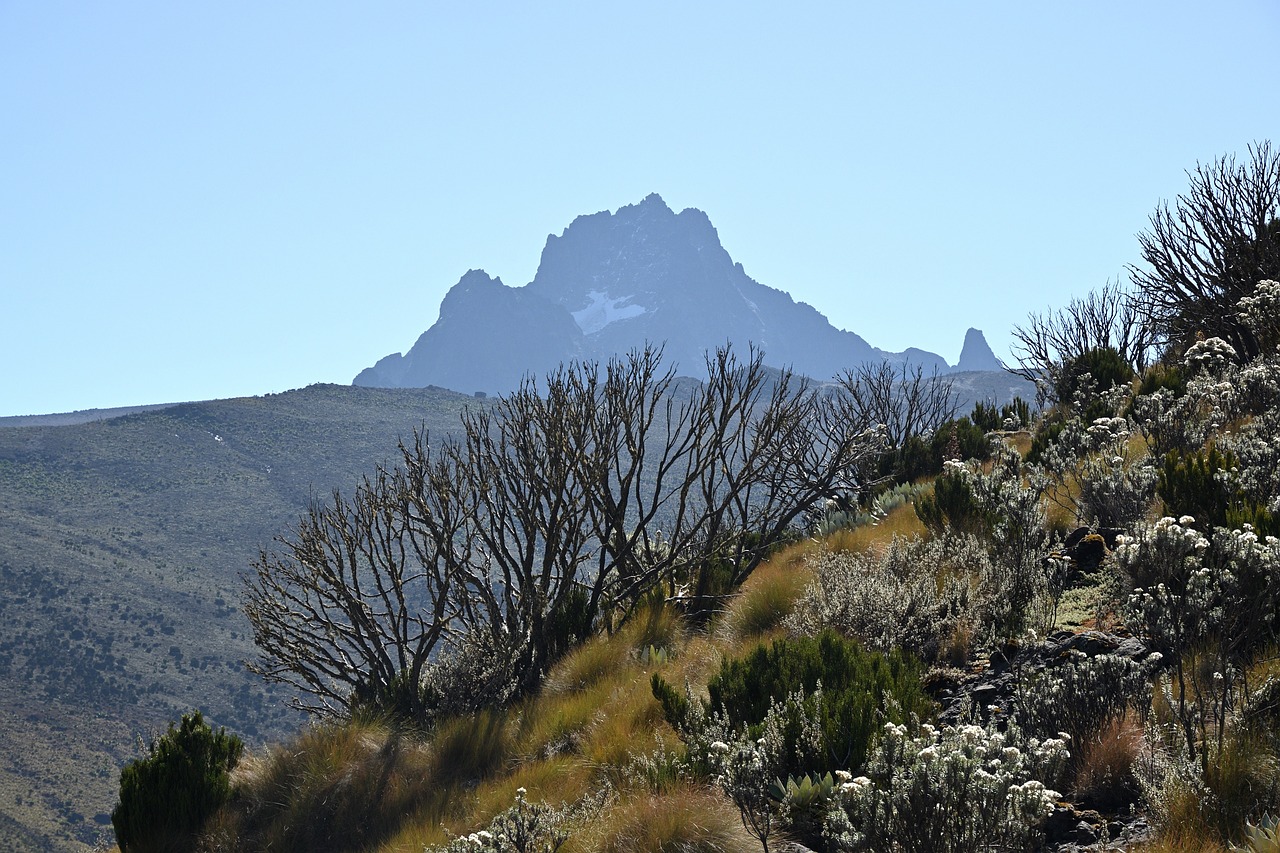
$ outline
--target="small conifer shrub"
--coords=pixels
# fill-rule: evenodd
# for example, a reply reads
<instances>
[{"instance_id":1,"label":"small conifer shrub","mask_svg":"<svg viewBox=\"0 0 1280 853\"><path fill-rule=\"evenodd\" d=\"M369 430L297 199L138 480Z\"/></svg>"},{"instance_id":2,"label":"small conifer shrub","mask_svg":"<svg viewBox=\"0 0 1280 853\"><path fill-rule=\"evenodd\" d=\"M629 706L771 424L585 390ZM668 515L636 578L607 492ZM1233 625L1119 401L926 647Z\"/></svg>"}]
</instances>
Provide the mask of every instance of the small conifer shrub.
<instances>
[{"instance_id":1,"label":"small conifer shrub","mask_svg":"<svg viewBox=\"0 0 1280 853\"><path fill-rule=\"evenodd\" d=\"M221 729L215 732L204 720L200 711L183 716L177 729L171 722L167 732L153 741L147 757L132 761L122 770L119 801L111 815L117 841L123 853L165 853L190 849L193 836L199 830L205 819L230 798L230 775L243 752L243 741Z\"/></svg>"}]
</instances>

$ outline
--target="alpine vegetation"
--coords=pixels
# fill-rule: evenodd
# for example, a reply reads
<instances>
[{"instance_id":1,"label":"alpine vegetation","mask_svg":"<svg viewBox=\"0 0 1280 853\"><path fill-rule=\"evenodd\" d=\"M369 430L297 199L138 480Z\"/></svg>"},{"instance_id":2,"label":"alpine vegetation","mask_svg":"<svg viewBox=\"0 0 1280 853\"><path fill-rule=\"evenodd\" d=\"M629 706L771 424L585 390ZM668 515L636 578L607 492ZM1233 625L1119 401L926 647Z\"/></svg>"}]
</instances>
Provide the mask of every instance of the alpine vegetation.
<instances>
[{"instance_id":1,"label":"alpine vegetation","mask_svg":"<svg viewBox=\"0 0 1280 853\"><path fill-rule=\"evenodd\" d=\"M1191 173L1191 193L1157 212L1139 243L1148 269L1018 330L1025 356L1016 369L1039 382L1042 407L984 404L960 415L946 379L910 369L854 370L824 386L763 366L760 352L711 354L705 381L679 381L653 348L604 363L566 365L465 413L458 437L414 436L394 466L374 471L355 491L316 505L245 578L245 605L261 655L252 665L318 719L293 745L226 760L230 794L208 793L197 850L728 851L1000 851L1269 849L1280 801L1280 380L1280 160L1262 143L1242 166L1229 159Z\"/></svg>"}]
</instances>

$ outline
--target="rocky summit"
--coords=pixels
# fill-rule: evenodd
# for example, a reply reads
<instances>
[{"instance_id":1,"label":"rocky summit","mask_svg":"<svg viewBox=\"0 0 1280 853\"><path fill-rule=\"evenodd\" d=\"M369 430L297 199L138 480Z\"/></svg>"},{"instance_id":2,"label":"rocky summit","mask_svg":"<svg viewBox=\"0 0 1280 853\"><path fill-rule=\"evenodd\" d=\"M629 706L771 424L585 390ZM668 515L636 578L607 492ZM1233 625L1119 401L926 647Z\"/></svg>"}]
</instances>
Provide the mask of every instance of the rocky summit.
<instances>
[{"instance_id":1,"label":"rocky summit","mask_svg":"<svg viewBox=\"0 0 1280 853\"><path fill-rule=\"evenodd\" d=\"M463 392L501 393L512 390L524 375L541 375L562 362L583 359L602 360L651 343L664 345L665 360L689 375L701 374L705 353L728 342L741 352L752 344L765 351L765 362L823 380L860 364L885 360L922 366L926 371L994 371L1002 368L978 330L969 329L959 365L953 367L937 354L913 348L897 354L877 349L855 333L835 328L820 311L752 278L727 254L707 214L691 207L676 214L656 193L636 204L577 218L560 236L549 235L533 282L513 288L479 270L468 271L443 299L438 319L406 353L386 356L354 378L355 385L386 387L439 386Z\"/></svg>"}]
</instances>

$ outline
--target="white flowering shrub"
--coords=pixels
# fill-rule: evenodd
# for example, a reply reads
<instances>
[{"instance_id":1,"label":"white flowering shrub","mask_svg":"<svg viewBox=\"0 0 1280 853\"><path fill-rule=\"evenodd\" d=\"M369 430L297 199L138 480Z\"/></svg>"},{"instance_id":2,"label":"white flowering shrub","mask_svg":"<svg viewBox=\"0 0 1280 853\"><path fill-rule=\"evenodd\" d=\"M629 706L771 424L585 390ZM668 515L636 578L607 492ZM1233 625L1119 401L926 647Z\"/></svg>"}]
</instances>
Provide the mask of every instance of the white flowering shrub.
<instances>
[{"instance_id":1,"label":"white flowering shrub","mask_svg":"<svg viewBox=\"0 0 1280 853\"><path fill-rule=\"evenodd\" d=\"M1250 499L1274 512L1280 509L1280 428L1280 408L1270 408L1235 432L1224 435L1217 442L1218 448L1236 459L1235 484Z\"/></svg>"},{"instance_id":2,"label":"white flowering shrub","mask_svg":"<svg viewBox=\"0 0 1280 853\"><path fill-rule=\"evenodd\" d=\"M1280 540L1269 536L1261 539L1252 529L1217 528L1209 536L1194 528L1195 519L1187 515L1176 520L1166 516L1117 547L1117 561L1136 583L1127 605L1127 617L1174 666L1161 688L1176 720L1187 754L1207 768L1206 741L1212 732L1221 735L1238 700L1242 677L1255 652L1276 640L1276 613L1280 603Z\"/></svg>"},{"instance_id":3,"label":"white flowering shrub","mask_svg":"<svg viewBox=\"0 0 1280 853\"><path fill-rule=\"evenodd\" d=\"M1183 358L1183 364L1194 372L1202 371L1217 375L1223 372L1226 366L1238 360L1238 353L1228 342L1218 337L1211 337L1204 340L1198 341L1188 349Z\"/></svg>"},{"instance_id":4,"label":"white flowering shrub","mask_svg":"<svg viewBox=\"0 0 1280 853\"><path fill-rule=\"evenodd\" d=\"M1213 638L1230 651L1240 651L1243 645L1257 647L1274 637L1277 606L1280 602L1280 540L1270 536L1263 539L1250 529L1217 528L1209 537L1194 528L1195 519L1186 515L1178 520L1168 516L1124 539L1115 552L1120 567L1134 580L1135 586L1127 604L1131 622L1142 629L1157 649L1167 656L1181 656L1203 639Z\"/></svg>"},{"instance_id":5,"label":"white flowering shrub","mask_svg":"<svg viewBox=\"0 0 1280 853\"><path fill-rule=\"evenodd\" d=\"M1051 582L1052 568L1045 563L1049 540L1042 498L1050 483L1037 466L1025 466L1017 450L999 438L992 439L989 463L948 461L935 483L935 494L917 503L917 515L939 536L954 536L958 532L977 536L988 556L992 569L983 583L998 591L991 599L989 630L1004 638L1019 636L1037 613L1042 615L1053 608L1035 607L1058 592Z\"/></svg>"},{"instance_id":6,"label":"white flowering shrub","mask_svg":"<svg viewBox=\"0 0 1280 853\"><path fill-rule=\"evenodd\" d=\"M516 790L514 805L498 815L487 829L456 838L444 847L428 848L426 853L555 853L569 838L567 827L572 810L527 801L527 790L522 787Z\"/></svg>"},{"instance_id":7,"label":"white flowering shrub","mask_svg":"<svg viewBox=\"0 0 1280 853\"><path fill-rule=\"evenodd\" d=\"M1042 476L1057 482L1076 481L1079 489L1055 489L1050 492L1051 497L1074 515L1078 524L1110 528L1127 527L1145 515L1154 497L1158 473L1149 453L1143 448L1135 448L1131 442L1134 426L1126 417L1099 417L1086 426L1077 418L1071 418L1064 423L1056 441L1040 454L1039 465Z\"/></svg>"},{"instance_id":8,"label":"white flowering shrub","mask_svg":"<svg viewBox=\"0 0 1280 853\"><path fill-rule=\"evenodd\" d=\"M500 707L511 700L516 688L515 667L516 644L500 644L488 633L471 632L451 643L446 653L438 655L424 670L422 687L424 703L436 719L472 713L490 707Z\"/></svg>"},{"instance_id":9,"label":"white flowering shrub","mask_svg":"<svg viewBox=\"0 0 1280 853\"><path fill-rule=\"evenodd\" d=\"M1048 612L1051 608L1037 606L1061 592L1052 585L1051 568L1044 560L1050 540L1042 499L1048 484L1036 470L1024 467L1020 454L1014 447L998 439L992 442L992 457L987 472L973 463L963 468L976 505L988 522L981 536L993 568L989 581L993 605L990 614L994 630L1005 637L1019 636L1034 619L1033 614Z\"/></svg>"},{"instance_id":10,"label":"white flowering shrub","mask_svg":"<svg viewBox=\"0 0 1280 853\"><path fill-rule=\"evenodd\" d=\"M928 539L895 537L881 554L874 551L825 553L810 563L814 577L784 624L793 634L814 635L830 627L881 652L901 647L926 660L937 660L941 648L959 627L984 625L996 591L990 559L978 539L967 534Z\"/></svg>"},{"instance_id":11,"label":"white flowering shrub","mask_svg":"<svg viewBox=\"0 0 1280 853\"><path fill-rule=\"evenodd\" d=\"M1223 586L1234 579L1213 570L1207 563L1210 540L1192 526L1196 519L1185 515L1180 520L1165 516L1153 525L1140 527L1133 537L1123 537L1116 550L1117 564L1133 579L1134 589L1128 600L1126 615L1131 625L1141 628L1156 650L1172 660L1181 657L1195 641L1221 625L1226 591Z\"/></svg>"},{"instance_id":12,"label":"white flowering shrub","mask_svg":"<svg viewBox=\"0 0 1280 853\"><path fill-rule=\"evenodd\" d=\"M1226 429L1248 418L1262 415L1280 406L1280 363L1275 355L1261 358L1243 366L1230 362L1214 363L1218 372L1202 368L1187 380L1185 392L1179 396L1167 388L1134 398L1131 415L1156 456L1173 451L1191 452L1199 449Z\"/></svg>"},{"instance_id":13,"label":"white flowering shrub","mask_svg":"<svg viewBox=\"0 0 1280 853\"><path fill-rule=\"evenodd\" d=\"M1134 398L1130 414L1153 454L1159 456L1177 450L1185 451L1203 446L1210 433L1207 421L1199 416L1189 416L1189 407L1174 390L1166 387Z\"/></svg>"},{"instance_id":14,"label":"white flowering shrub","mask_svg":"<svg viewBox=\"0 0 1280 853\"><path fill-rule=\"evenodd\" d=\"M1185 390L1180 396L1167 388L1134 398L1132 416L1154 454L1160 456L1173 451L1191 452L1201 448L1228 425L1265 407L1268 401L1280 400L1280 377L1266 364L1256 363L1243 367L1224 361L1216 371L1201 369L1187 379Z\"/></svg>"},{"instance_id":15,"label":"white flowering shrub","mask_svg":"<svg viewBox=\"0 0 1280 853\"><path fill-rule=\"evenodd\" d=\"M732 742L716 741L709 746L716 759L717 773L713 780L730 798L738 809L744 827L760 840L764 849L768 851L768 840L780 818L779 803L770 796L770 783L776 777L777 763L773 761L763 738L754 741L739 739Z\"/></svg>"},{"instance_id":16,"label":"white flowering shrub","mask_svg":"<svg viewBox=\"0 0 1280 853\"><path fill-rule=\"evenodd\" d=\"M1280 283L1273 280L1262 280L1258 284L1254 293L1239 300L1237 304L1238 317L1255 337L1263 354L1275 354L1280 344Z\"/></svg>"},{"instance_id":17,"label":"white flowering shrub","mask_svg":"<svg viewBox=\"0 0 1280 853\"><path fill-rule=\"evenodd\" d=\"M1232 376L1239 408L1242 414L1258 414L1274 410L1280 406L1280 352L1267 357L1261 358L1238 369Z\"/></svg>"},{"instance_id":18,"label":"white flowering shrub","mask_svg":"<svg viewBox=\"0 0 1280 853\"><path fill-rule=\"evenodd\" d=\"M1159 659L1148 661L1148 665L1140 664L1127 657L1105 654L1089 657L1075 650L1066 662L1035 672L1020 674L1017 683L1015 716L1023 731L1040 736L1050 736L1060 732L1068 732L1073 743L1083 742L1094 735L1109 723L1122 717L1129 707L1145 708L1150 702L1150 669Z\"/></svg>"},{"instance_id":19,"label":"white flowering shrub","mask_svg":"<svg viewBox=\"0 0 1280 853\"><path fill-rule=\"evenodd\" d=\"M1069 753L1064 739L1024 740L1013 726L1007 734L973 725L940 728L921 726L919 735L911 735L906 726L886 724L880 746L863 776L842 775L836 801L827 816L826 833L833 852L873 851L877 853L972 853L994 849L1017 850L1029 847L1059 795L1039 780L1058 776Z\"/></svg>"},{"instance_id":20,"label":"white flowering shrub","mask_svg":"<svg viewBox=\"0 0 1280 853\"><path fill-rule=\"evenodd\" d=\"M687 761L692 773L703 772L728 795L738 809L744 827L759 839L767 852L769 838L779 823L790 815L786 800L773 795L772 788L789 777L789 771L798 766L812 765L825 759L825 743L819 709L823 700L820 685L814 694L793 693L783 702L773 702L756 738L744 727L734 727L723 712L706 713L696 701L689 701L690 712L681 734L687 745Z\"/></svg>"}]
</instances>

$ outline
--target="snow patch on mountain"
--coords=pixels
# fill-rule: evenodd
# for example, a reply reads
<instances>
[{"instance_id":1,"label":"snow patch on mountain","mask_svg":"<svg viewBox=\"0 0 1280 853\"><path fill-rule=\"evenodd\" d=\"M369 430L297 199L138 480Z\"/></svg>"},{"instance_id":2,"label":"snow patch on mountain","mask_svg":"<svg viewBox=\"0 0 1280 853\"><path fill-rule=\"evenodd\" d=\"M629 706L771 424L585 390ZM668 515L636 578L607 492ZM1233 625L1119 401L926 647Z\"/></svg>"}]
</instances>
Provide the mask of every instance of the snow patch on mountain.
<instances>
[{"instance_id":1,"label":"snow patch on mountain","mask_svg":"<svg viewBox=\"0 0 1280 853\"><path fill-rule=\"evenodd\" d=\"M610 298L608 294L598 291L591 291L586 294L590 302L586 307L570 314L584 335L590 335L617 321L634 318L649 313L647 308L637 304L626 304L636 297L631 295L618 298Z\"/></svg>"}]
</instances>

